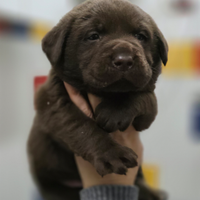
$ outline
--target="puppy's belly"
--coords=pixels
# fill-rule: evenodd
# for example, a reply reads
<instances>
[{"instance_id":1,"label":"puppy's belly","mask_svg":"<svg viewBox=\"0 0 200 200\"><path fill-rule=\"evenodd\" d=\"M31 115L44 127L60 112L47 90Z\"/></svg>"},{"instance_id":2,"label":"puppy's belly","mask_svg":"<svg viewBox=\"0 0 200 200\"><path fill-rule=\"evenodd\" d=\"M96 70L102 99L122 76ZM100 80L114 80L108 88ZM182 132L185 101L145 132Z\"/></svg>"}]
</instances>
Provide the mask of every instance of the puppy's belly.
<instances>
[{"instance_id":1,"label":"puppy's belly","mask_svg":"<svg viewBox=\"0 0 200 200\"><path fill-rule=\"evenodd\" d=\"M67 187L72 181L72 186L76 182L80 181L80 177L78 171L75 161L73 152L65 148L65 149L50 137L50 134L42 132L38 127L39 126L34 126L31 132L28 143L28 151L30 164L32 173L36 182L40 185L40 182L53 181L65 184Z\"/></svg>"}]
</instances>

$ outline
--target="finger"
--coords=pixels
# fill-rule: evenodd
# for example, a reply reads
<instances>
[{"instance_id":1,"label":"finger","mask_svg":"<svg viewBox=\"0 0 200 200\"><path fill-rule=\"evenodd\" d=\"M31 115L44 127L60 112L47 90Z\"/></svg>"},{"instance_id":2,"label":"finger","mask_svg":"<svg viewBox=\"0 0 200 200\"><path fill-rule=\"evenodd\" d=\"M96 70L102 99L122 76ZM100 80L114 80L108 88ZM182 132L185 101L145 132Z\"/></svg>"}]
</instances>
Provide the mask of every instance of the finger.
<instances>
[{"instance_id":1,"label":"finger","mask_svg":"<svg viewBox=\"0 0 200 200\"><path fill-rule=\"evenodd\" d=\"M89 93L88 96L88 98L93 109L95 112L95 109L98 105L99 104L101 103L101 98L100 98L96 96L94 96L94 95Z\"/></svg>"},{"instance_id":2,"label":"finger","mask_svg":"<svg viewBox=\"0 0 200 200\"><path fill-rule=\"evenodd\" d=\"M85 100L77 89L65 82L64 83L65 87L67 91L72 102L86 115L91 118L93 118L93 115L89 105L88 104L86 100Z\"/></svg>"}]
</instances>

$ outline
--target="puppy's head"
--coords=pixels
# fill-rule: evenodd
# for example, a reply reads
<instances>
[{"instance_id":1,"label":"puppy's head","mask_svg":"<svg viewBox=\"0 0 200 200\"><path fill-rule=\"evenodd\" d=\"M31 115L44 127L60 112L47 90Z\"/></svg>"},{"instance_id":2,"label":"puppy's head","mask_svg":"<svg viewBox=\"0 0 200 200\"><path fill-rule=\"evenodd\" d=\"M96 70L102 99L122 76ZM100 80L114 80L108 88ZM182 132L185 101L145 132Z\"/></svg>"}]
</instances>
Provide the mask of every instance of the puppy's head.
<instances>
[{"instance_id":1,"label":"puppy's head","mask_svg":"<svg viewBox=\"0 0 200 200\"><path fill-rule=\"evenodd\" d=\"M120 92L142 90L148 87L152 87L155 83L161 71L161 61L165 65L167 62L168 47L167 42L151 17L139 8L127 1L119 0L89 0L75 8L70 12L47 34L43 40L43 49L51 63L61 79L79 88L91 88L105 91Z\"/></svg>"}]
</instances>

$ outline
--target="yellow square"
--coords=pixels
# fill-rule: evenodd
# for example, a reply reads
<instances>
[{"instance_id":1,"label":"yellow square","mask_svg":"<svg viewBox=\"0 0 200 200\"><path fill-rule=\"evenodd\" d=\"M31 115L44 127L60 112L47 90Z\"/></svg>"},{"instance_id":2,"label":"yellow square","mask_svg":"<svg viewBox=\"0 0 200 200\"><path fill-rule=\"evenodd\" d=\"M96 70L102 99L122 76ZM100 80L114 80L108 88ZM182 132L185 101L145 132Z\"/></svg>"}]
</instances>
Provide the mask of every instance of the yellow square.
<instances>
[{"instance_id":1,"label":"yellow square","mask_svg":"<svg viewBox=\"0 0 200 200\"><path fill-rule=\"evenodd\" d=\"M149 164L143 164L143 166L142 167L144 176L147 183L147 184L153 188L159 188L159 183L160 171L158 166L157 165Z\"/></svg>"},{"instance_id":2,"label":"yellow square","mask_svg":"<svg viewBox=\"0 0 200 200\"><path fill-rule=\"evenodd\" d=\"M31 32L30 33L32 38L38 40L42 40L45 35L51 30L51 27L45 23L37 22L33 24L32 24L31 28Z\"/></svg>"},{"instance_id":3,"label":"yellow square","mask_svg":"<svg viewBox=\"0 0 200 200\"><path fill-rule=\"evenodd\" d=\"M191 77L191 76L193 73L193 43L191 42L174 42L169 45L169 57L168 62L166 67L163 67L163 75L176 77Z\"/></svg>"}]
</instances>

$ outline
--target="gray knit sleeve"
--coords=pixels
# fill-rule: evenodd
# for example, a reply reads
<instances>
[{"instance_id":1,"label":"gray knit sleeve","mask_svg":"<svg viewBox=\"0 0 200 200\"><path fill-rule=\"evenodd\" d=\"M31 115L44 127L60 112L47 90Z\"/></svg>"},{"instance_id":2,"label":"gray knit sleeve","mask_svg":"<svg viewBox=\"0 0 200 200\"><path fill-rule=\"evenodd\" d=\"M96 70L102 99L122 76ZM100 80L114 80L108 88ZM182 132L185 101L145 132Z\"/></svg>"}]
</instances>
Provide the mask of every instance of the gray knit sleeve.
<instances>
[{"instance_id":1,"label":"gray knit sleeve","mask_svg":"<svg viewBox=\"0 0 200 200\"><path fill-rule=\"evenodd\" d=\"M81 200L138 200L138 195L139 191L137 187L135 186L131 186L113 185L101 185L99 186L95 186L87 189L83 189L80 193Z\"/></svg>"}]
</instances>

